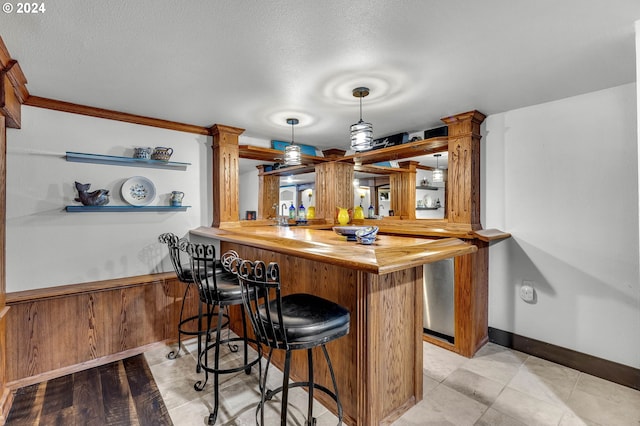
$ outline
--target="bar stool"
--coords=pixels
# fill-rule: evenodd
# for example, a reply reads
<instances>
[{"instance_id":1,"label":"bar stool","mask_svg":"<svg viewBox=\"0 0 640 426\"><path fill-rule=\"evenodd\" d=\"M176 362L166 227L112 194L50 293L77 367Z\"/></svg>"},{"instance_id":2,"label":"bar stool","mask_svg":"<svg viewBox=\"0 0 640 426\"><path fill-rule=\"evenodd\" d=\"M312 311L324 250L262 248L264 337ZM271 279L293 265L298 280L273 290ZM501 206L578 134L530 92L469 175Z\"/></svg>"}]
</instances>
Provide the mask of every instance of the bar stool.
<instances>
[{"instance_id":1,"label":"bar stool","mask_svg":"<svg viewBox=\"0 0 640 426\"><path fill-rule=\"evenodd\" d=\"M265 373L260 384L261 400L256 410L256 423L260 412L260 424L264 426L264 403L272 398L276 393L282 392L281 410L281 425L286 425L287 417L288 389L294 387L306 387L308 391L307 425L315 425L316 419L312 416L314 390L318 389L333 398L337 405L339 424L342 424L343 413L333 368L325 344L348 334L350 325L350 312L343 306L311 294L292 294L281 297L281 288L279 267L277 263L271 263L267 266L264 262L243 260L238 269L238 276L242 290L243 302L258 340L269 348ZM268 371L274 349L286 350L284 368L283 385L275 390L266 390ZM289 377L292 351L307 349L308 371L308 381L289 384ZM333 384L333 392L324 386L314 382L312 349L321 346Z\"/></svg>"},{"instance_id":2,"label":"bar stool","mask_svg":"<svg viewBox=\"0 0 640 426\"><path fill-rule=\"evenodd\" d=\"M185 304L190 287L194 282L192 270L188 263L185 265L181 259L179 246L181 239L176 235L172 233L163 233L158 238L159 242L167 245L172 265L179 281L186 285L181 305L178 326L178 348L168 353L167 358L172 359L177 358L182 347L181 335L196 336L200 338L201 330L201 325L202 309L199 305L199 314L185 318L183 317ZM197 321L197 330L187 329L186 324ZM201 274L214 274L213 270L207 271L203 270L198 272ZM196 368L197 372L200 372L199 363Z\"/></svg>"},{"instance_id":3,"label":"bar stool","mask_svg":"<svg viewBox=\"0 0 640 426\"><path fill-rule=\"evenodd\" d=\"M214 405L208 420L209 425L215 424L219 406L219 375L244 371L248 376L253 365L258 364L260 378L262 366L259 362L262 356L260 348L257 341L247 337L247 326L245 312L242 300L242 293L236 276L233 272L240 261L235 252L226 252L218 263L213 245L190 243L182 240L179 247L189 255L192 270L207 270L220 263L229 270L222 274L198 274L194 276L198 289L201 302L207 307L206 315L207 320L205 349L199 354L199 363L205 372L205 380L196 382L193 387L198 391L202 391L208 381L209 373L213 373L214 381ZM229 328L225 339L221 338L222 328L228 326L229 320L227 308L233 305L240 306L242 319L243 337L231 337ZM231 343L242 341L244 353L243 364L235 367L225 368L220 368L220 349L222 345L226 344L231 352L238 352L238 345ZM248 342L254 342L258 348L256 359L248 360ZM212 318L217 316L215 338L211 340L212 328ZM209 366L208 355L211 350L214 354L214 366Z\"/></svg>"},{"instance_id":4,"label":"bar stool","mask_svg":"<svg viewBox=\"0 0 640 426\"><path fill-rule=\"evenodd\" d=\"M172 351L167 354L167 358L172 359L177 358L182 347L181 335L192 336L198 336L198 361L196 368L196 372L200 373L201 369L199 360L199 356L202 352L202 347L201 338L204 331L202 321L202 303L199 301L198 314L184 319L184 309L190 286L195 283L191 266L189 260L183 261L181 256L180 243L187 240L181 239L176 235L172 233L163 233L158 238L159 242L167 245L171 261L175 272L179 281L186 285L181 304L178 326L178 349ZM230 250L223 255L215 267L208 267L196 270L198 275L211 275L216 274L226 280L234 280L237 284L237 278L234 273L230 272L228 268L232 260L239 255L234 251ZM195 331L193 326L189 329L186 324L198 321Z\"/></svg>"}]
</instances>

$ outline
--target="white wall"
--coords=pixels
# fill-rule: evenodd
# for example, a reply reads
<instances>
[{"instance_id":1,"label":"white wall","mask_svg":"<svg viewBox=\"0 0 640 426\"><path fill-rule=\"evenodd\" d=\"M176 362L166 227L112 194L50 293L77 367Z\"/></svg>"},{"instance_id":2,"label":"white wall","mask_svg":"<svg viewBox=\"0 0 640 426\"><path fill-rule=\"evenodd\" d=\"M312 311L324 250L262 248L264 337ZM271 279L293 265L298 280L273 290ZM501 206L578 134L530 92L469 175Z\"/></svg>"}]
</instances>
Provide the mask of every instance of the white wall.
<instances>
[{"instance_id":1,"label":"white wall","mask_svg":"<svg viewBox=\"0 0 640 426\"><path fill-rule=\"evenodd\" d=\"M640 314L638 149L636 84L627 85L489 116L483 126L483 176L482 199L484 228L498 228L512 233L512 238L492 245L490 250L489 287L489 326L638 368L640 364ZM529 304L519 298L519 289L523 280L533 280L537 298L536 303Z\"/></svg>"},{"instance_id":2,"label":"white wall","mask_svg":"<svg viewBox=\"0 0 640 426\"><path fill-rule=\"evenodd\" d=\"M24 106L22 110L22 130L7 129L7 215L6 238L7 292L102 280L172 270L165 247L156 242L161 232L173 232L183 237L192 228L211 223L211 207L199 200L209 200L211 192L211 179L208 166L211 162L210 137ZM104 188L110 190L111 198L109 205L126 205L120 196L120 187L127 178L138 175L149 178L156 186L157 196L151 205L168 205L171 190L180 190L186 193L182 204L193 206L185 212L68 213L64 211L65 205L81 205L73 200L77 195L73 182L91 183L91 190ZM166 146L175 149L171 160L192 163L185 171L67 162L64 158L66 151L73 151L131 157L134 146Z\"/></svg>"},{"instance_id":3,"label":"white wall","mask_svg":"<svg viewBox=\"0 0 640 426\"><path fill-rule=\"evenodd\" d=\"M635 24L636 44L635 42L636 50L636 114L637 114L636 118L637 134L638 140L637 145L638 149L637 153L638 163L638 186L639 192L638 199L639 203L638 207L640 213L640 86L638 83L640 80L640 19ZM640 324L640 309L637 315L637 320ZM639 231L639 251L640 253L640 228ZM640 288L638 291L638 296L640 299Z\"/></svg>"}]
</instances>

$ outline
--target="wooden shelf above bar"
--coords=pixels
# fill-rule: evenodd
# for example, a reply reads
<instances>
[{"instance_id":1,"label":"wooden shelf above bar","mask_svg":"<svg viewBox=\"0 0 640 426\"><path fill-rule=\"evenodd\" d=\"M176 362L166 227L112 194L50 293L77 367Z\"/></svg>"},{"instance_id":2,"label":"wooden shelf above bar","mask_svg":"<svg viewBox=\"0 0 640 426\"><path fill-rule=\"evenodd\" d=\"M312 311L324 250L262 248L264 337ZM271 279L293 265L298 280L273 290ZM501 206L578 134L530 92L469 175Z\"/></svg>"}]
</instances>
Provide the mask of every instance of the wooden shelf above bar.
<instances>
[{"instance_id":1,"label":"wooden shelf above bar","mask_svg":"<svg viewBox=\"0 0 640 426\"><path fill-rule=\"evenodd\" d=\"M405 172L409 172L409 169L404 168L388 167L384 166L366 165L354 165L354 171L358 172L383 174L387 175L389 174Z\"/></svg>"},{"instance_id":2,"label":"wooden shelf above bar","mask_svg":"<svg viewBox=\"0 0 640 426\"><path fill-rule=\"evenodd\" d=\"M448 151L448 137L437 137L428 139L412 142L385 148L362 152L355 154L346 156L337 160L342 161L351 161L363 164L369 164L386 161L392 161L404 159L432 153L443 152Z\"/></svg>"},{"instance_id":3,"label":"wooden shelf above bar","mask_svg":"<svg viewBox=\"0 0 640 426\"><path fill-rule=\"evenodd\" d=\"M313 165L321 163L337 161L358 163L363 165L367 165L379 162L405 159L427 154L447 151L448 147L448 137L436 137L429 139L407 143L391 147L378 149L340 157L321 157L302 155L302 162L306 165ZM282 161L283 157L283 152L275 149L248 145L239 145L239 157L241 158L269 162L275 162ZM397 172L398 170L394 168L385 168L385 172Z\"/></svg>"},{"instance_id":4,"label":"wooden shelf above bar","mask_svg":"<svg viewBox=\"0 0 640 426\"><path fill-rule=\"evenodd\" d=\"M265 176L275 175L278 176L284 175L286 176L291 175L295 175L307 173L313 173L315 170L315 165L304 165L284 167L266 172L261 173L258 175Z\"/></svg>"},{"instance_id":5,"label":"wooden shelf above bar","mask_svg":"<svg viewBox=\"0 0 640 426\"><path fill-rule=\"evenodd\" d=\"M241 158L269 162L271 163L278 162L283 160L284 152L276 149L246 145L239 145L239 157ZM304 164L316 164L333 160L322 157L311 156L302 154L301 159Z\"/></svg>"}]
</instances>

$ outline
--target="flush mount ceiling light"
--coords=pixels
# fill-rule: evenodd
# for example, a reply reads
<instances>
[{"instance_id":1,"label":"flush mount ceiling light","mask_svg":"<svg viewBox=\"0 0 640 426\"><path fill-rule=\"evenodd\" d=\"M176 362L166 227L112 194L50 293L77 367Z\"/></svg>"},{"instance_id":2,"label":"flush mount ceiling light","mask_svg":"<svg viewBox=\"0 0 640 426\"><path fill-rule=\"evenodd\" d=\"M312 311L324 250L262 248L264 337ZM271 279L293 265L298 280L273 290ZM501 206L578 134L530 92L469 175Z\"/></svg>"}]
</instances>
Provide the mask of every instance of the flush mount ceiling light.
<instances>
[{"instance_id":1,"label":"flush mount ceiling light","mask_svg":"<svg viewBox=\"0 0 640 426\"><path fill-rule=\"evenodd\" d=\"M294 144L294 126L300 122L297 118L287 118L286 122L291 125L291 129L292 135L291 140L291 144L285 147L284 156L284 162L286 166L301 165L301 151L299 146Z\"/></svg>"},{"instance_id":2,"label":"flush mount ceiling light","mask_svg":"<svg viewBox=\"0 0 640 426\"><path fill-rule=\"evenodd\" d=\"M436 167L433 171L432 178L432 182L443 182L444 180L444 175L443 170L439 168L438 160L441 155L442 154L434 154L434 158L435 156L437 162Z\"/></svg>"},{"instance_id":3,"label":"flush mount ceiling light","mask_svg":"<svg viewBox=\"0 0 640 426\"><path fill-rule=\"evenodd\" d=\"M360 98L360 119L358 123L351 125L350 129L351 141L351 148L355 151L364 151L372 148L373 136L372 124L362 120L362 98L369 95L369 89L365 87L360 87L353 89L353 96Z\"/></svg>"}]
</instances>

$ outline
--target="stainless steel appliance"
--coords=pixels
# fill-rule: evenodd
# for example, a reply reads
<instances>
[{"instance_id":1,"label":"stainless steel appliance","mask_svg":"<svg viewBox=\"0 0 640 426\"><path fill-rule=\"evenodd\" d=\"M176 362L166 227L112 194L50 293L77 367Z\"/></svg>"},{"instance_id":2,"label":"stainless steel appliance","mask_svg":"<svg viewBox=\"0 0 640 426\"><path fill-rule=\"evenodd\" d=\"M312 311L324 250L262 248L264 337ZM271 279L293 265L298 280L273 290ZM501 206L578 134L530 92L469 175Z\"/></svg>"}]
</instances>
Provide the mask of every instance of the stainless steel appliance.
<instances>
[{"instance_id":1,"label":"stainless steel appliance","mask_svg":"<svg viewBox=\"0 0 640 426\"><path fill-rule=\"evenodd\" d=\"M451 258L424 265L424 278L423 297L424 301L423 318L423 327L425 332L447 340L453 343L455 337L454 324L454 271L453 258Z\"/></svg>"}]
</instances>

